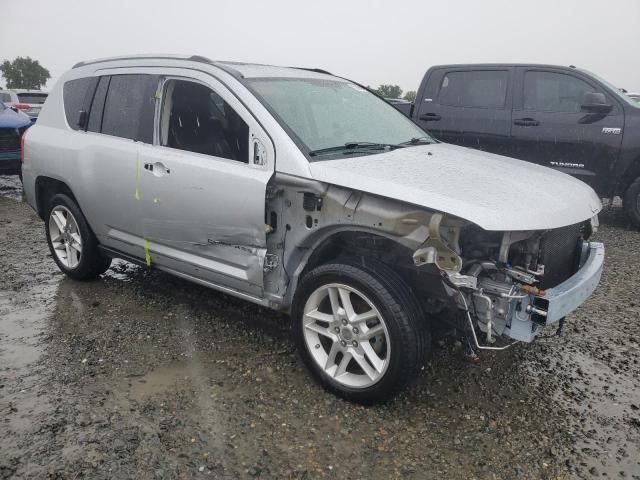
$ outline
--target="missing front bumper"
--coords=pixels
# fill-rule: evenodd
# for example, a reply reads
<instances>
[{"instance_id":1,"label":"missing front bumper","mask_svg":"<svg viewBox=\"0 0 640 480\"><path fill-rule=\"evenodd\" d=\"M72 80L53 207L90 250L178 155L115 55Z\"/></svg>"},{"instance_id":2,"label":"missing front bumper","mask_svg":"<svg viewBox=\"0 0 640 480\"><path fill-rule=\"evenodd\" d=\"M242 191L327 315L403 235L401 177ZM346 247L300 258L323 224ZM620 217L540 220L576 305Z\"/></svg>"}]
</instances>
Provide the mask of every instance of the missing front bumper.
<instances>
[{"instance_id":1,"label":"missing front bumper","mask_svg":"<svg viewBox=\"0 0 640 480\"><path fill-rule=\"evenodd\" d=\"M533 314L532 319L539 323L549 325L555 323L578 308L593 293L600 281L602 273L604 260L604 244L590 241L583 265L573 276L555 287L548 289L543 297L535 297L533 306L537 309L542 310L546 315Z\"/></svg>"},{"instance_id":2,"label":"missing front bumper","mask_svg":"<svg viewBox=\"0 0 640 480\"><path fill-rule=\"evenodd\" d=\"M539 325L550 325L555 323L577 309L581 304L585 302L594 291L600 282L604 261L604 244L597 242L590 242L584 256L581 268L571 277L557 286L546 290L545 295L534 297L532 302L527 305L521 304L511 319L511 325L505 332L507 336L519 341L530 342L534 340Z\"/></svg>"}]
</instances>

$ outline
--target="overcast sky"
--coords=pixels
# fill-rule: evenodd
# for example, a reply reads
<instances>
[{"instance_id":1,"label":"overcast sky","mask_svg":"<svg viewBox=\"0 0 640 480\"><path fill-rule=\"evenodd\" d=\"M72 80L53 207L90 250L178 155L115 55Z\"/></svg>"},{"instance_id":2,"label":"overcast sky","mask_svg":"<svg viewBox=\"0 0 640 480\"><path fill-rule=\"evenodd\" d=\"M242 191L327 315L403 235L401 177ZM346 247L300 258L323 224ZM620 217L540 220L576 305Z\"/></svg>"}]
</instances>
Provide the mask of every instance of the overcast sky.
<instances>
[{"instance_id":1,"label":"overcast sky","mask_svg":"<svg viewBox=\"0 0 640 480\"><path fill-rule=\"evenodd\" d=\"M415 90L425 70L434 64L468 62L538 62L585 67L627 90L640 91L640 0L622 0L606 2L599 0L540 0L524 2L512 0L450 0L442 2L399 0L268 0L154 0L0 0L0 60L29 55L49 69L54 80L79 60L135 53L174 53L197 54L215 59L322 68L372 86L384 83L398 84L405 90Z\"/></svg>"}]
</instances>

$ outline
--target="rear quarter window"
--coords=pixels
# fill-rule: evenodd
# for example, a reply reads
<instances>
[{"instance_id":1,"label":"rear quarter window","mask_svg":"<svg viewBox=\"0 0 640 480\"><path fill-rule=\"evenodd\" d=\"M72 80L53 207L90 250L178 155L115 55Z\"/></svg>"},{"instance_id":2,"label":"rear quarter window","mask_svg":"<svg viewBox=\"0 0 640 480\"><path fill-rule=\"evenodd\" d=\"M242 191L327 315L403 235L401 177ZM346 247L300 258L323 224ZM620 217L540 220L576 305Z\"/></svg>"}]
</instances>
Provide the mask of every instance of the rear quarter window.
<instances>
[{"instance_id":1,"label":"rear quarter window","mask_svg":"<svg viewBox=\"0 0 640 480\"><path fill-rule=\"evenodd\" d=\"M86 99L88 91L93 82L93 78L89 77L67 81L64 85L63 90L63 97L65 113L68 124L72 129L77 130L80 128L78 124L80 110L88 110L88 105L86 105Z\"/></svg>"}]
</instances>

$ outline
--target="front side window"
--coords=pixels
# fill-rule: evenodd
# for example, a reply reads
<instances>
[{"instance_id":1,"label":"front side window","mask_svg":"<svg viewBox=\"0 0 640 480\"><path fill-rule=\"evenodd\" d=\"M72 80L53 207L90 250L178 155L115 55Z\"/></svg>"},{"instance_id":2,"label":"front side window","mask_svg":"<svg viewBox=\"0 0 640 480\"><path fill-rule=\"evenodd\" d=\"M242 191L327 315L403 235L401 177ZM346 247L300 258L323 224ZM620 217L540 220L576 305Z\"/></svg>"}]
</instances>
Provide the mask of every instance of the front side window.
<instances>
[{"instance_id":1,"label":"front side window","mask_svg":"<svg viewBox=\"0 0 640 480\"><path fill-rule=\"evenodd\" d=\"M425 138L427 134L395 108L368 91L354 84L342 80L326 79L288 78L256 78L247 80L257 96L273 110L285 125L309 151L322 150L357 142L369 142L377 144L393 145L409 141L413 138Z\"/></svg>"},{"instance_id":2,"label":"front side window","mask_svg":"<svg viewBox=\"0 0 640 480\"><path fill-rule=\"evenodd\" d=\"M153 143L153 125L155 109L155 94L158 83L158 77L153 75L137 75L115 75L111 77L102 117L101 133L148 143Z\"/></svg>"},{"instance_id":3,"label":"front side window","mask_svg":"<svg viewBox=\"0 0 640 480\"><path fill-rule=\"evenodd\" d=\"M553 72L537 71L526 71L524 77L524 110L546 112L579 113L581 109L583 98L586 93L592 93L596 90L585 82L571 75Z\"/></svg>"},{"instance_id":4,"label":"front side window","mask_svg":"<svg viewBox=\"0 0 640 480\"><path fill-rule=\"evenodd\" d=\"M209 87L196 82L179 80L169 80L165 82L160 127L160 143L164 146L248 163L249 151L249 126L225 100Z\"/></svg>"},{"instance_id":5,"label":"front side window","mask_svg":"<svg viewBox=\"0 0 640 480\"><path fill-rule=\"evenodd\" d=\"M438 95L437 102L442 105L460 107L503 109L505 105L509 72L505 71L489 70L485 71L469 71L447 72L443 78Z\"/></svg>"}]
</instances>

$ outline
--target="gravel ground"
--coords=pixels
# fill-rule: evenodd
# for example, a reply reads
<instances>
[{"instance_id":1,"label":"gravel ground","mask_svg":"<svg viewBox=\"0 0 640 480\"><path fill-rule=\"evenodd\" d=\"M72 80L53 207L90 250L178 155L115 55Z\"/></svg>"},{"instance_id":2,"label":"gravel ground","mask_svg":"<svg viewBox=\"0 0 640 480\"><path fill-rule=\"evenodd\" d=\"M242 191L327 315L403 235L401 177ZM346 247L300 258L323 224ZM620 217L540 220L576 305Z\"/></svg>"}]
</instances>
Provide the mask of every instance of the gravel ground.
<instances>
[{"instance_id":1,"label":"gravel ground","mask_svg":"<svg viewBox=\"0 0 640 480\"><path fill-rule=\"evenodd\" d=\"M115 478L163 479L176 478L503 479L640 478L640 278L640 233L627 228L618 208L605 213L598 237L608 247L603 282L593 297L567 320L562 337L553 336L497 354L484 354L479 365L469 364L450 340L439 341L415 387L387 404L367 408L342 401L318 388L301 366L293 347L287 317L154 271L117 261L98 282L76 283L60 274L47 250L42 222L22 200L20 183L12 177L0 177L0 478L94 479Z\"/></svg>"}]
</instances>

